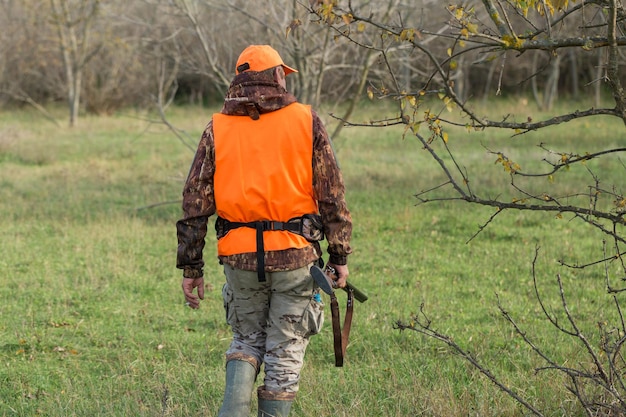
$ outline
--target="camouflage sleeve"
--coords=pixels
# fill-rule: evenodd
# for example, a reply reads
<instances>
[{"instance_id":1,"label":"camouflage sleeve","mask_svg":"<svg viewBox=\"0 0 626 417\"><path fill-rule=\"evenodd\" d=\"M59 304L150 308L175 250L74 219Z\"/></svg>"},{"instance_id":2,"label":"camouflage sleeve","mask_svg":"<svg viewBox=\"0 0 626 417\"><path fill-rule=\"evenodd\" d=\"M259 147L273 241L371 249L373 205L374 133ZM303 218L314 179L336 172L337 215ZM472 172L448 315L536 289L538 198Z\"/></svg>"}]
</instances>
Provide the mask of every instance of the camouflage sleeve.
<instances>
[{"instance_id":1,"label":"camouflage sleeve","mask_svg":"<svg viewBox=\"0 0 626 417\"><path fill-rule=\"evenodd\" d=\"M352 228L352 219L345 200L345 189L342 175L340 170L327 132L319 116L313 111L313 184L315 197L318 202L328 246L327 250L330 256L329 262L339 265L347 264L347 256L353 252L350 243Z\"/></svg>"},{"instance_id":2,"label":"camouflage sleeve","mask_svg":"<svg viewBox=\"0 0 626 417\"><path fill-rule=\"evenodd\" d=\"M183 269L183 277L194 278L202 277L204 263L202 254L205 243L208 218L216 212L214 196L213 175L215 170L214 155L214 147L212 123L210 122L203 133L190 169L183 191L183 218L176 223L178 244L176 268Z\"/></svg>"}]
</instances>

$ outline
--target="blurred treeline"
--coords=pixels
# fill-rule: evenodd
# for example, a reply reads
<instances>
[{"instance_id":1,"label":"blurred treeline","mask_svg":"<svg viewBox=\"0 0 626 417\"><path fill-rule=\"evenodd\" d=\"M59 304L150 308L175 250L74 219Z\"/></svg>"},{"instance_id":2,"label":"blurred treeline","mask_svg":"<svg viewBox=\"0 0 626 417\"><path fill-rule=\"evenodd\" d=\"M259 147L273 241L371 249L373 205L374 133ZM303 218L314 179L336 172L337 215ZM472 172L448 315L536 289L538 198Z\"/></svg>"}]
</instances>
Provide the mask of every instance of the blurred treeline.
<instances>
[{"instance_id":1,"label":"blurred treeline","mask_svg":"<svg viewBox=\"0 0 626 417\"><path fill-rule=\"evenodd\" d=\"M220 100L232 77L237 56L247 44L268 43L278 49L286 63L297 68L300 74L290 77L290 88L302 101L316 105L323 101L343 102L363 93L369 83L379 89L392 80L385 79L388 65L393 66L399 84L408 91L417 90L427 81L436 86L431 61L420 57L421 52L407 44L363 31L358 38L387 51L384 55L377 51L366 53L321 23L307 9L313 2L301 0L0 0L0 106L28 103L39 107L54 102L68 102L89 112L108 113L129 106L145 107L156 103L163 105L172 101L203 103ZM556 95L600 94L598 79L602 77L602 52L571 48L568 52L528 51L521 55L514 51L496 55L466 54L451 68L456 90L460 97L486 97L511 92L533 95L540 101L553 100ZM381 17L389 24L412 28L428 50L445 58L450 43L448 23L451 19L445 4L437 0L379 0L375 1L353 1L353 5ZM335 25L335 30L359 31L358 27ZM565 27L561 29L575 34L577 29Z\"/></svg>"}]
</instances>

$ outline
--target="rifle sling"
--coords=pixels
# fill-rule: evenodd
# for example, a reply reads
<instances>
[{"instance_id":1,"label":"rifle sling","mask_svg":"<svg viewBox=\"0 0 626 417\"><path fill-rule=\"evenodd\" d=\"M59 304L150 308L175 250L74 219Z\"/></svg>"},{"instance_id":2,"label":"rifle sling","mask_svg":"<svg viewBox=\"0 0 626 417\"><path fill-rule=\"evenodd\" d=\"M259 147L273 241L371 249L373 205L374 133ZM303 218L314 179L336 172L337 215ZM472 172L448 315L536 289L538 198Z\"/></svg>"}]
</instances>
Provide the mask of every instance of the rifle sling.
<instances>
[{"instance_id":1,"label":"rifle sling","mask_svg":"<svg viewBox=\"0 0 626 417\"><path fill-rule=\"evenodd\" d=\"M346 312L343 328L341 328L338 302L334 292L331 295L331 307L335 361L335 367L342 367L346 350L349 340L349 336L353 314L354 296L353 292L350 288L347 292L348 294Z\"/></svg>"}]
</instances>

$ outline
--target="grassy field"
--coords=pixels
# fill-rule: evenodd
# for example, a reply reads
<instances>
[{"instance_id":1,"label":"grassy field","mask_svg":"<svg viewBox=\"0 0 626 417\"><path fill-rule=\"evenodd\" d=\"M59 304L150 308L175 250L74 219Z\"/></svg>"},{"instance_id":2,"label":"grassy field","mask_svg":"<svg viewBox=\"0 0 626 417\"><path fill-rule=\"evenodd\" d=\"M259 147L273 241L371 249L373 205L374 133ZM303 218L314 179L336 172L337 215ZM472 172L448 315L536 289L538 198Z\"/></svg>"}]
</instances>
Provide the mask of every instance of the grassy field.
<instances>
[{"instance_id":1,"label":"grassy field","mask_svg":"<svg viewBox=\"0 0 626 417\"><path fill-rule=\"evenodd\" d=\"M205 252L207 295L199 312L184 307L180 287L180 271L175 269L175 223L181 214L179 204L150 205L179 199L193 153L161 125L149 122L149 116L130 112L109 117L84 117L75 129L58 128L32 111L0 111L0 416L216 416L223 387L223 356L231 334L225 323L220 291L224 276L215 259L215 238L210 235ZM423 304L436 329L448 335L548 416L581 415L574 397L566 391L564 378L556 372L534 370L545 365L514 333L498 312L495 295L540 346L561 363L587 364L583 349L548 325L534 296L530 266L537 244L541 247L538 266L540 286L547 304L560 314L555 275L561 272L572 311L595 346L599 343L597 322L615 323L614 304L605 291L604 266L575 271L558 268L557 259L581 263L602 257L602 237L567 219L526 212L505 213L473 241L466 243L493 211L459 203L417 205L413 195L440 182L441 174L414 138L402 138L400 129L348 129L336 142L354 220L353 255L350 259L351 281L369 294L370 300L357 306L345 368L334 368L330 315L322 332L310 345L293 416L520 416L528 413L443 344L414 332L394 330L396 320L409 321ZM485 193L497 196L508 179L482 146L502 149L521 162L537 155L540 141L565 151L590 152L619 143L624 128L618 122L597 118L548 129L528 137L512 139L487 132L455 132L450 142ZM197 140L211 112L202 108L179 108L172 111L171 120ZM589 177L585 172L569 172L559 180L563 191ZM592 168L619 180L625 172L599 163ZM517 102L497 104L525 117Z\"/></svg>"}]
</instances>

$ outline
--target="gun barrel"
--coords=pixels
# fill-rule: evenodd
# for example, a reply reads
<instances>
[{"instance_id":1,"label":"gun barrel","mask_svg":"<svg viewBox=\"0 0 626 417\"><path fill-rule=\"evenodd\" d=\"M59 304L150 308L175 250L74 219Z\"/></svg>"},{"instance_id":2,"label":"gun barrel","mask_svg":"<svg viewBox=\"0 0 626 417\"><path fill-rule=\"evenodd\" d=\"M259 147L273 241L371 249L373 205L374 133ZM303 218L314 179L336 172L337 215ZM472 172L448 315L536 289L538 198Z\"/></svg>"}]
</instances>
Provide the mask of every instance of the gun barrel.
<instances>
[{"instance_id":1,"label":"gun barrel","mask_svg":"<svg viewBox=\"0 0 626 417\"><path fill-rule=\"evenodd\" d=\"M352 291L356 300L362 303L368 300L368 296L363 292L358 289L354 286L347 282L345 287L344 289L347 293L350 289Z\"/></svg>"}]
</instances>

